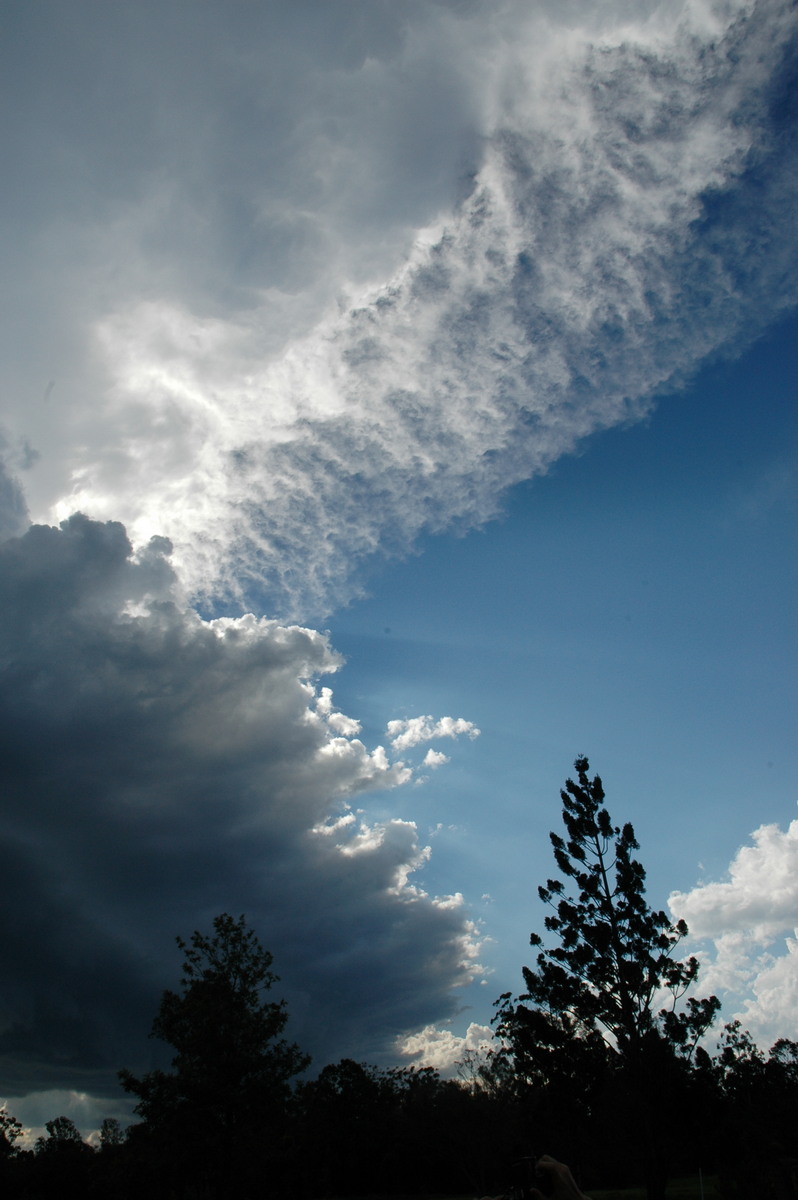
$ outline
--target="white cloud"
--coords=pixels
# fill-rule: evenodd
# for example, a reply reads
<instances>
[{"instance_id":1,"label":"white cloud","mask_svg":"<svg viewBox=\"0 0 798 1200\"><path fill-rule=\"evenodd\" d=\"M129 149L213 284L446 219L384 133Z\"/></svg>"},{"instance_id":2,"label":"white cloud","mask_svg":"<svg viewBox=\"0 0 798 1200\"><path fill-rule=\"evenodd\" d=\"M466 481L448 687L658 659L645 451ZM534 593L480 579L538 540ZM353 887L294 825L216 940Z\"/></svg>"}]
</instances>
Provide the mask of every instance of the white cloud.
<instances>
[{"instance_id":1,"label":"white cloud","mask_svg":"<svg viewBox=\"0 0 798 1200\"><path fill-rule=\"evenodd\" d=\"M223 88L210 146L201 131L208 99L185 59L177 83L200 107L169 107L177 153L168 179L142 170L137 199L111 204L98 244L115 245L113 280L84 271L70 339L82 364L46 423L27 404L15 413L16 432L60 444L30 476L35 511L122 518L137 543L162 532L175 542L175 562L193 590L267 593L272 613L326 612L358 589L358 564L376 552L403 553L421 531L480 523L496 514L506 486L541 471L593 431L642 415L663 386L674 386L711 351L742 343L796 297L789 239L780 236L795 167L792 145L769 135L766 96L798 18L787 2L758 3L577 6L564 21L529 5L413 6L402 16L364 17L350 37L312 38L286 15L285 63L271 63L269 47L253 39L281 79L287 64L311 54L310 97L293 84L283 98L248 43L231 45L229 83L247 115L238 154L231 150ZM758 242L751 247L749 177L755 178ZM470 176L470 193L457 204L457 170ZM271 152L284 171L262 167Z\"/></svg>"},{"instance_id":2,"label":"white cloud","mask_svg":"<svg viewBox=\"0 0 798 1200\"><path fill-rule=\"evenodd\" d=\"M332 690L322 686L316 700L316 710L326 721L330 728L347 737L353 737L361 731L361 723L333 709L332 702Z\"/></svg>"},{"instance_id":3,"label":"white cloud","mask_svg":"<svg viewBox=\"0 0 798 1200\"><path fill-rule=\"evenodd\" d=\"M456 1035L450 1028L428 1025L418 1032L397 1041L397 1051L403 1057L411 1060L415 1065L433 1067L445 1075L453 1075L468 1052L483 1056L492 1046L494 1036L490 1027L471 1022L464 1035Z\"/></svg>"},{"instance_id":4,"label":"white cloud","mask_svg":"<svg viewBox=\"0 0 798 1200\"><path fill-rule=\"evenodd\" d=\"M473 723L461 718L444 717L438 720L427 715L406 719L397 719L389 722L386 730L394 751L401 752L428 741L443 737L454 738L465 734L472 740L480 735L480 731Z\"/></svg>"},{"instance_id":5,"label":"white cloud","mask_svg":"<svg viewBox=\"0 0 798 1200\"><path fill-rule=\"evenodd\" d=\"M683 914L695 936L713 936L730 928L745 928L756 940L766 940L798 921L798 820L790 823L786 831L774 824L760 826L751 835L751 845L741 847L730 865L728 880L701 885L688 893L673 893L670 903Z\"/></svg>"},{"instance_id":6,"label":"white cloud","mask_svg":"<svg viewBox=\"0 0 798 1200\"><path fill-rule=\"evenodd\" d=\"M781 1037L787 1037L795 1040L798 1029L798 939L798 927L793 936L786 939L786 952L776 957L759 971L752 984L753 995L747 998L739 1014L741 1021L763 1045L768 1047Z\"/></svg>"},{"instance_id":7,"label":"white cloud","mask_svg":"<svg viewBox=\"0 0 798 1200\"><path fill-rule=\"evenodd\" d=\"M751 844L741 847L730 864L728 880L700 884L688 892L673 892L668 902L675 917L686 919L692 939L701 939L712 947L698 951L702 962L701 991L724 993L736 1011L723 1015L727 1021L737 1016L765 1048L781 1036L793 1037L798 1016L798 956L795 938L798 925L798 821L792 821L785 831L775 824L762 825L751 834Z\"/></svg>"},{"instance_id":8,"label":"white cloud","mask_svg":"<svg viewBox=\"0 0 798 1200\"><path fill-rule=\"evenodd\" d=\"M441 752L429 748L423 760L423 766L432 768L436 768L449 762L450 758Z\"/></svg>"}]
</instances>

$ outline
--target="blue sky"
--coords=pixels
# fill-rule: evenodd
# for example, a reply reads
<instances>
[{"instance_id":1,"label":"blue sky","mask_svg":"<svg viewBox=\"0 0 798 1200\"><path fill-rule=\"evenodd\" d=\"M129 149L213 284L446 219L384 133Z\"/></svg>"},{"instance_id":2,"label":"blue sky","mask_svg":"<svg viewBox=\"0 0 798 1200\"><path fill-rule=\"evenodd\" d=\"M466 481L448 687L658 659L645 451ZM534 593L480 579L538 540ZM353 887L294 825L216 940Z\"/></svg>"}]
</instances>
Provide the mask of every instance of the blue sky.
<instances>
[{"instance_id":1,"label":"blue sky","mask_svg":"<svg viewBox=\"0 0 798 1200\"><path fill-rule=\"evenodd\" d=\"M244 912L274 955L298 1039L320 1065L338 1057L452 1065L484 1039L496 995L519 987L559 809L558 790L580 752L604 778L611 813L636 825L653 901L687 917L703 980L764 1044L794 1034L798 1002L798 826L790 767L795 725L796 307L796 10L784 1L580 4L316 0L62 5L45 1L4 8L4 156L12 183L3 198L0 556L4 801L1 864L18 919L3 935L0 1094L31 1127L67 1110L86 1131L124 1108L114 1071L150 1063L149 1021L178 968L174 942L223 911Z\"/></svg>"},{"instance_id":2,"label":"blue sky","mask_svg":"<svg viewBox=\"0 0 798 1200\"><path fill-rule=\"evenodd\" d=\"M495 943L484 954L495 972L488 990L516 989L529 931L543 923L535 888L553 866L546 832L557 825L559 781L576 753L587 752L605 781L611 813L635 823L653 902L662 906L672 890L688 891L701 880L724 878L735 853L758 822L786 826L794 819L795 793L789 765L795 733L794 529L796 512L796 321L788 317L739 359L706 366L680 394L664 397L649 421L602 434L545 476L511 493L505 518L461 539L429 539L421 556L394 566L374 584L371 596L333 619L333 641L349 659L336 693L347 710L376 712L458 707L481 728L480 740L457 749L453 763L425 786L431 828L439 821L448 831L445 848L435 841L436 876L453 888L465 879L490 897L479 913Z\"/></svg>"}]
</instances>

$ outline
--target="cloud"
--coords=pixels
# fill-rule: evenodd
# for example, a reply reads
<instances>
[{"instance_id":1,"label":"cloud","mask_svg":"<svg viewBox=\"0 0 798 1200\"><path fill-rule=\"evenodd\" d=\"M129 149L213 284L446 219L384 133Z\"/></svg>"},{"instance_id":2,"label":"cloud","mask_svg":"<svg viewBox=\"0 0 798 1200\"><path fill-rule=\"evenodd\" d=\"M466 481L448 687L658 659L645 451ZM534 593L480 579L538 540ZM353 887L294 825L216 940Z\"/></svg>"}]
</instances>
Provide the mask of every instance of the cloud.
<instances>
[{"instance_id":1,"label":"cloud","mask_svg":"<svg viewBox=\"0 0 798 1200\"><path fill-rule=\"evenodd\" d=\"M204 5L69 6L46 0L13 11L3 66L16 120L5 124L3 218L20 233L10 248L2 338L7 474L0 478L3 821L0 866L9 895L25 898L25 923L4 926L0 1044L10 1088L105 1090L117 1065L139 1066L160 989L175 979L174 934L186 935L221 911L245 912L275 956L292 1012L291 1035L324 1054L366 1057L453 1015L452 989L477 973L477 936L461 896L431 897L419 883L429 853L413 822L354 812L354 799L418 780L401 755L436 738L478 734L465 718L410 717L389 724L386 747L365 745L358 720L338 710L325 680L343 666L326 636L301 624L356 594L370 556L405 554L421 533L468 528L498 514L506 487L543 471L596 430L645 416L660 391L677 386L707 355L738 350L796 298L794 219L796 132L787 101L795 85L796 9L785 0L587 5L465 3ZM792 958L756 960L762 1004L779 1004ZM727 962L746 979L752 943L728 944ZM778 936L761 899L760 937ZM20 477L37 524L27 533ZM424 766L445 757L429 747Z\"/></svg>"},{"instance_id":2,"label":"cloud","mask_svg":"<svg viewBox=\"0 0 798 1200\"><path fill-rule=\"evenodd\" d=\"M0 212L15 234L3 276L7 306L0 332L4 371L3 407L42 453L42 466L28 480L34 516L50 519L50 504L84 485L98 459L115 458L123 482L150 400L121 413L111 378L96 357L92 330L105 320L139 305L163 317L164 350L169 358L170 313L186 312L192 325L217 322L228 352L247 343L235 332L239 321L257 337L249 338L253 372L337 303L343 280L356 284L390 276L431 214L456 204L478 140L470 75L457 31L462 22L443 5L351 6L346 0L300 7L288 0L232 12L226 4L208 3L200 14L183 0L164 5L148 0L131 9L80 4L68 15L56 0L44 0L36 15L19 5L9 22L0 55L15 118L0 130L0 144L9 177ZM165 394L152 431L154 444L175 443L161 458L171 473L179 471L183 415Z\"/></svg>"},{"instance_id":3,"label":"cloud","mask_svg":"<svg viewBox=\"0 0 798 1200\"><path fill-rule=\"evenodd\" d=\"M668 901L674 916L687 920L691 937L711 944L699 954L702 962L701 988L703 992L722 991L738 1009L726 1019L737 1017L766 1048L792 1026L798 995L798 821L792 821L785 831L774 824L760 826L751 836L751 844L740 848L730 864L728 880L700 884L688 892L673 892Z\"/></svg>"},{"instance_id":4,"label":"cloud","mask_svg":"<svg viewBox=\"0 0 798 1200\"><path fill-rule=\"evenodd\" d=\"M283 290L266 257L250 270L247 300L210 304L200 286L123 287L110 308L90 299L96 400L73 425L62 457L70 476L48 502L61 518L77 507L99 518L122 518L137 545L159 532L173 539L176 565L191 591L256 598L274 614L326 613L356 592L369 556L406 553L420 533L476 525L498 514L506 487L540 472L596 430L644 416L661 390L676 387L709 353L737 351L796 297L794 239L785 236L796 172L795 131L777 113L792 81L785 63L798 18L789 4L765 0L758 4L651 6L635 21L623 4L595 18L579 7L570 23L518 4L430 9L432 15L362 27L355 68L340 69L337 41L316 88L333 104L326 126L300 103L282 145L290 186L304 180L321 146L318 213L345 237L333 263L337 292L311 313L301 308L275 335L273 315L302 272ZM410 135L410 78L430 97L440 49L445 88L438 105L471 157L469 192L461 201L442 184L397 219L389 212L381 231L364 223L374 271L365 271L353 229L342 229L335 204L341 194L351 221L357 181L380 165L390 97L405 71L400 136ZM247 139L266 127L259 74L247 77ZM410 164L411 178L395 181L404 198L422 175L433 138L390 160ZM259 212L272 201L266 178L258 169L239 188ZM172 219L167 203L150 216L161 237ZM215 245L231 225L230 214L213 213ZM356 99L372 100L373 123L362 129ZM147 240L137 208L131 235L139 252ZM181 159L172 187L195 181ZM275 182L281 214L295 210ZM185 213L190 201L180 191L174 212ZM329 228L316 257L326 260Z\"/></svg>"},{"instance_id":5,"label":"cloud","mask_svg":"<svg viewBox=\"0 0 798 1200\"><path fill-rule=\"evenodd\" d=\"M359 724L335 708L331 690L317 684L343 664L322 633L253 616L204 620L181 602L164 538L133 554L123 527L75 515L58 528L38 526L0 546L1 755L4 766L4 818L0 841L3 882L24 920L5 921L0 939L4 968L0 1012L0 1042L6 1087L15 1092L69 1087L93 1094L110 1089L118 1066L144 1066L152 1050L146 1039L161 989L177 978L174 936L207 926L218 911L244 912L275 958L292 1014L291 1035L323 1055L379 1056L398 1034L453 1011L453 990L477 972L477 936L461 897L430 897L413 877L429 856L412 821L389 820L375 826L349 808L353 798L411 781L413 769L358 739Z\"/></svg>"},{"instance_id":6,"label":"cloud","mask_svg":"<svg viewBox=\"0 0 798 1200\"><path fill-rule=\"evenodd\" d=\"M116 1101L108 1097L94 1097L86 1093L60 1089L51 1089L24 1096L8 1097L7 1108L23 1125L24 1132L18 1146L32 1150L38 1138L47 1136L46 1123L58 1115L68 1116L82 1133L85 1140L90 1140L93 1145L99 1145L99 1133L102 1122L106 1117L113 1117L125 1126L130 1120L130 1107L128 1101L121 1093Z\"/></svg>"},{"instance_id":7,"label":"cloud","mask_svg":"<svg viewBox=\"0 0 798 1200\"><path fill-rule=\"evenodd\" d=\"M430 1066L449 1076L455 1074L459 1065L464 1062L468 1054L483 1056L493 1045L493 1033L490 1027L471 1022L463 1036L454 1034L450 1029L430 1025L415 1033L397 1041L397 1050L400 1055L418 1065Z\"/></svg>"},{"instance_id":8,"label":"cloud","mask_svg":"<svg viewBox=\"0 0 798 1200\"><path fill-rule=\"evenodd\" d=\"M10 453L4 439L0 433L0 542L23 533L29 523L27 507L23 491L14 474L9 468L9 459L13 465L15 456Z\"/></svg>"},{"instance_id":9,"label":"cloud","mask_svg":"<svg viewBox=\"0 0 798 1200\"><path fill-rule=\"evenodd\" d=\"M408 719L396 719L388 723L387 732L393 749L398 752L408 749L424 742L443 737L455 738L465 733L472 740L480 735L480 731L473 723L461 718L444 717L436 721L432 716L427 715Z\"/></svg>"},{"instance_id":10,"label":"cloud","mask_svg":"<svg viewBox=\"0 0 798 1200\"><path fill-rule=\"evenodd\" d=\"M445 764L451 760L441 752L429 748L423 760L423 765L427 767L434 768Z\"/></svg>"},{"instance_id":11,"label":"cloud","mask_svg":"<svg viewBox=\"0 0 798 1200\"><path fill-rule=\"evenodd\" d=\"M762 940L774 936L792 923L798 915L798 821L792 821L785 832L774 824L760 826L751 836L752 844L739 849L729 868L729 880L702 885L688 893L674 893L670 901L683 911L695 936L707 936L730 927L743 925L756 938Z\"/></svg>"}]
</instances>

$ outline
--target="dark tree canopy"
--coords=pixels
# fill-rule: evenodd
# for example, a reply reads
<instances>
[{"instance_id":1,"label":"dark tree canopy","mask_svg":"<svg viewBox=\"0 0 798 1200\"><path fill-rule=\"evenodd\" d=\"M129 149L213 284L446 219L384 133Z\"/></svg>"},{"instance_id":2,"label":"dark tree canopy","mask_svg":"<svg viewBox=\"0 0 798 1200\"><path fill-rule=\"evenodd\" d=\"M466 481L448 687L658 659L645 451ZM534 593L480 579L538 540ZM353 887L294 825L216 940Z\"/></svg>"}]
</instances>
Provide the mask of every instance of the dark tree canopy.
<instances>
[{"instance_id":1,"label":"dark tree canopy","mask_svg":"<svg viewBox=\"0 0 798 1200\"><path fill-rule=\"evenodd\" d=\"M36 1144L36 1153L50 1153L58 1151L65 1147L83 1146L83 1142L80 1132L71 1119L63 1115L55 1118L45 1123L47 1136L38 1138Z\"/></svg>"},{"instance_id":2,"label":"dark tree canopy","mask_svg":"<svg viewBox=\"0 0 798 1200\"><path fill-rule=\"evenodd\" d=\"M0 1110L0 1159L5 1155L11 1155L16 1149L15 1144L22 1136L24 1132L21 1122L7 1110L6 1105L1 1105Z\"/></svg>"},{"instance_id":3,"label":"dark tree canopy","mask_svg":"<svg viewBox=\"0 0 798 1200\"><path fill-rule=\"evenodd\" d=\"M523 1195L534 1181L529 1156L545 1150L570 1163L585 1189L637 1187L645 1180L651 1199L661 1200L668 1171L696 1178L699 1167L720 1200L796 1200L798 1043L782 1037L766 1056L737 1021L726 1026L714 1058L694 1040L717 1006L714 998L661 1008L656 987L671 988L674 1003L696 968L676 961L674 951L686 930L647 908L633 830L614 826L605 814L600 779L588 780L586 759L578 759L578 782L569 781L564 792L566 838L552 837L557 860L568 883L549 880L539 893L553 910L546 924L550 947L534 934L538 969L524 972L530 992L515 1000L502 996L498 1021L502 1051L464 1064L465 1080L442 1079L431 1068L377 1067L347 1059L324 1067L316 1079L294 1079L308 1059L282 1037L287 1016L284 1005L267 997L276 980L270 957L242 918L217 917L211 934L177 940L185 958L179 990L165 992L152 1031L174 1049L171 1070L121 1076L143 1120L124 1131L113 1117L103 1120L96 1151L65 1116L50 1121L31 1152L19 1121L0 1106L0 1196L9 1200L259 1200L264 1196L321 1197ZM628 992L625 1003L612 994L600 1005L599 988L612 992L622 977Z\"/></svg>"},{"instance_id":4,"label":"dark tree canopy","mask_svg":"<svg viewBox=\"0 0 798 1200\"><path fill-rule=\"evenodd\" d=\"M296 1045L281 1038L288 1016L284 1002L265 998L278 977L271 971L272 955L264 949L244 919L223 914L215 918L211 936L196 931L187 942L176 939L184 957L180 991L165 990L150 1034L175 1048L170 1071L155 1070L138 1079L128 1071L119 1072L124 1089L138 1097L136 1112L142 1117L147 1132L154 1140L180 1148L193 1169L202 1171L207 1189L222 1195L222 1177L243 1193L243 1180L233 1184L234 1164L246 1161L248 1148L257 1143L265 1160L281 1151L284 1119L291 1079L311 1061Z\"/></svg>"}]
</instances>

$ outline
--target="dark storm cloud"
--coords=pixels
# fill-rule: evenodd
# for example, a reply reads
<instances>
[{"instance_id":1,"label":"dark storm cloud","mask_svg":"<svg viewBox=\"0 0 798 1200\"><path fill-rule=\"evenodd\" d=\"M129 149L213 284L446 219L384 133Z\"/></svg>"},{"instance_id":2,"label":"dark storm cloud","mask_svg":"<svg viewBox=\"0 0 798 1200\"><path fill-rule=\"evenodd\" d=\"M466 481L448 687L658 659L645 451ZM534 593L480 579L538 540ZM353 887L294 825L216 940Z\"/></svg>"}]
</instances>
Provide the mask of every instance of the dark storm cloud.
<instances>
[{"instance_id":1,"label":"dark storm cloud","mask_svg":"<svg viewBox=\"0 0 798 1200\"><path fill-rule=\"evenodd\" d=\"M29 524L28 510L23 491L14 475L7 468L5 458L10 457L5 440L0 432L0 541L21 534Z\"/></svg>"},{"instance_id":2,"label":"dark storm cloud","mask_svg":"<svg viewBox=\"0 0 798 1200\"><path fill-rule=\"evenodd\" d=\"M4 965L0 1017L4 1088L13 1092L54 1087L108 1088L118 1066L141 1064L151 1052L145 1040L160 990L175 980L174 934L185 935L220 911L244 912L273 953L296 1014L291 1033L320 1054L385 1050L394 1035L452 1010L451 988L468 977L474 938L460 901L431 899L406 879L425 858L413 825L396 821L372 828L354 817L346 803L361 792L402 783L412 772L377 749L370 753L355 736L356 727L314 683L340 663L321 633L253 618L207 623L174 601L168 544L158 538L134 558L122 525L95 523L77 514L58 529L39 525L0 548L0 621L2 628L0 759L3 764L4 819L0 840L2 878L18 916L3 924L0 949Z\"/></svg>"}]
</instances>

